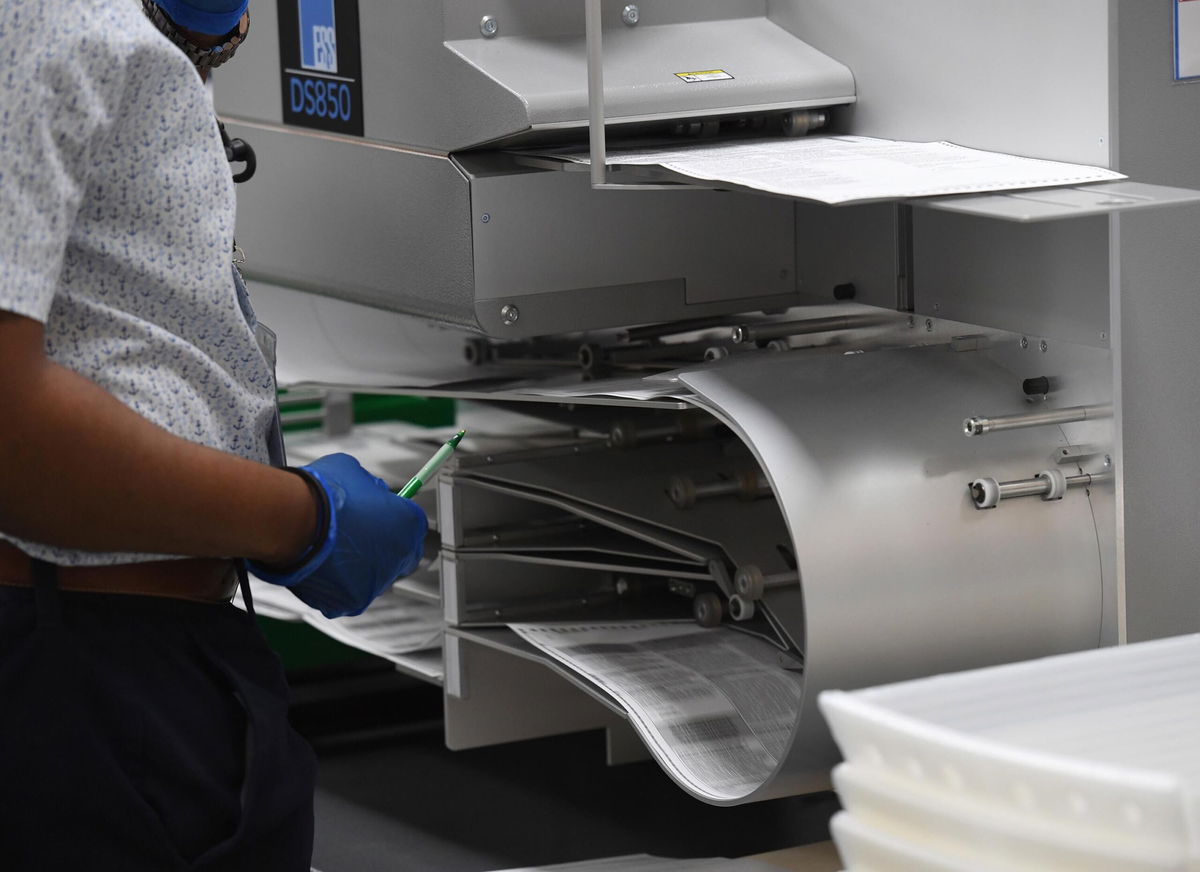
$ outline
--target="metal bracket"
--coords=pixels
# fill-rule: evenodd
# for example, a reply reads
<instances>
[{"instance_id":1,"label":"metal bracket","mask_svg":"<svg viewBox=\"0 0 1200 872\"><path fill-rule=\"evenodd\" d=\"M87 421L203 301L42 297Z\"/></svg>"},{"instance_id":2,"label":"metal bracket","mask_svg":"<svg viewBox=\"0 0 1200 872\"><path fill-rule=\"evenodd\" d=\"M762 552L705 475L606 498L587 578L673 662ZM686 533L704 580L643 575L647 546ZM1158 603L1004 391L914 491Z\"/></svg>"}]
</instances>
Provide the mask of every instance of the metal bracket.
<instances>
[{"instance_id":1,"label":"metal bracket","mask_svg":"<svg viewBox=\"0 0 1200 872\"><path fill-rule=\"evenodd\" d=\"M1084 445L1068 444L1057 449L1052 456L1053 461L1060 465L1068 464L1079 465L1088 460L1104 453L1104 449L1094 445Z\"/></svg>"},{"instance_id":2,"label":"metal bracket","mask_svg":"<svg viewBox=\"0 0 1200 872\"><path fill-rule=\"evenodd\" d=\"M601 0L586 0L586 15L585 30L587 53L589 123L589 136L591 187L595 189L620 190L676 190L691 187L683 184L667 184L645 183L622 184L609 182L606 158L606 144L604 102Z\"/></svg>"}]
</instances>

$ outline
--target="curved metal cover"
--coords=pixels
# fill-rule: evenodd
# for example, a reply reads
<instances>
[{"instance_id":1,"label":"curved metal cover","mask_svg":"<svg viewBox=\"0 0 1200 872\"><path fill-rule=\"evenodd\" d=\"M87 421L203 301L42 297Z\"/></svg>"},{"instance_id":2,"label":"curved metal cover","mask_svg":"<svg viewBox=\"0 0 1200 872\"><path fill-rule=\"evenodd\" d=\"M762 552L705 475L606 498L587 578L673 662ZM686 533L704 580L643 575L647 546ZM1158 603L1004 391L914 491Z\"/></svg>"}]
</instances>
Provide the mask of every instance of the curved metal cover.
<instances>
[{"instance_id":1,"label":"curved metal cover","mask_svg":"<svg viewBox=\"0 0 1200 872\"><path fill-rule=\"evenodd\" d=\"M854 79L848 68L817 51L766 18L754 17L719 21L704 21L610 29L604 32L605 114L610 123L731 114L774 108L844 104L855 100ZM480 80L518 98L524 110L493 119L504 125L490 132L475 130L479 143L505 138L530 128L587 126L588 102L585 41L582 33L561 36L518 36L450 40L445 46L484 75ZM677 74L712 70L718 67L731 78L688 82Z\"/></svg>"},{"instance_id":2,"label":"curved metal cover","mask_svg":"<svg viewBox=\"0 0 1200 872\"><path fill-rule=\"evenodd\" d=\"M717 415L747 442L770 478L795 544L804 597L766 602L805 650L805 696L787 755L773 776L742 802L788 795L810 787L839 757L816 706L817 693L828 688L849 688L1098 646L1101 628L1101 564L1089 496L1080 489L1051 504L1035 498L1010 501L993 510L977 511L968 498L966 482L982 474L1011 479L1027 477L1047 464L1051 451L1065 441L1057 428L1012 431L986 439L965 439L960 423L971 408L1020 411L1021 398L1014 377L983 354L928 348L799 359L785 355L681 374L681 380L698 394L694 401Z\"/></svg>"}]
</instances>

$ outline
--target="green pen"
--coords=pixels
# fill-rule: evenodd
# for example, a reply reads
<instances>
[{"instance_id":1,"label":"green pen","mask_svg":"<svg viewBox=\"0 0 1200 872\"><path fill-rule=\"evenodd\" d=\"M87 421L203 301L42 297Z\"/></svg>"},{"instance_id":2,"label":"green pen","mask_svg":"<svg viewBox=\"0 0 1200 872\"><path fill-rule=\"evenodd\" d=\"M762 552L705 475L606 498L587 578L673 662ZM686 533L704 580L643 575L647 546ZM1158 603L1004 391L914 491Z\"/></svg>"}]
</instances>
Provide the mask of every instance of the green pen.
<instances>
[{"instance_id":1,"label":"green pen","mask_svg":"<svg viewBox=\"0 0 1200 872\"><path fill-rule=\"evenodd\" d=\"M400 497L410 498L417 494L421 487L435 476L440 467L452 454L464 436L466 431L460 430L438 449L435 453L398 493Z\"/></svg>"}]
</instances>

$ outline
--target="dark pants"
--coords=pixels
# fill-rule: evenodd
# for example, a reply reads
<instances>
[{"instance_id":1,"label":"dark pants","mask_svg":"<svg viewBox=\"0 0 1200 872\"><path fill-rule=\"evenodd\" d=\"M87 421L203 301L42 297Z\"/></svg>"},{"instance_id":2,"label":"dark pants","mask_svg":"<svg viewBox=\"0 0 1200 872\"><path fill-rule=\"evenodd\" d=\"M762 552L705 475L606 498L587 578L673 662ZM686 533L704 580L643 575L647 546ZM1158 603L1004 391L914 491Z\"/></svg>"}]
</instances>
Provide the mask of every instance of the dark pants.
<instances>
[{"instance_id":1,"label":"dark pants","mask_svg":"<svg viewBox=\"0 0 1200 872\"><path fill-rule=\"evenodd\" d=\"M237 872L308 872L311 856L315 762L310 748L290 727L287 717L288 692L281 666L249 616L230 605L209 605L163 598L58 592L51 577L36 590L0 586L0 867L11 872L77 870Z\"/></svg>"}]
</instances>

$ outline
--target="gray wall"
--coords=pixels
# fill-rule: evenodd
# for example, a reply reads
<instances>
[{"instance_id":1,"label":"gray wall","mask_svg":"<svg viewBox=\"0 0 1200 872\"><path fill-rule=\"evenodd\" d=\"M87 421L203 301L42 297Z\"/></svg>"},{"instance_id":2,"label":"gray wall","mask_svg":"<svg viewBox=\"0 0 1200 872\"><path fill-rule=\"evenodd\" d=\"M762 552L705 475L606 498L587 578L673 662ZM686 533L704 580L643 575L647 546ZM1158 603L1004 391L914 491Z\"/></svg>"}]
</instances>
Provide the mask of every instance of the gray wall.
<instances>
[{"instance_id":1,"label":"gray wall","mask_svg":"<svg viewBox=\"0 0 1200 872\"><path fill-rule=\"evenodd\" d=\"M1186 207L1114 218L1114 244L1121 265L1114 286L1112 322L1118 346L1115 363L1122 407L1120 463L1123 470L1127 630L1130 641L1200 630L1200 341L1200 208ZM1115 0L1119 31L1117 58L1119 71L1117 168L1140 181L1200 189L1200 84L1173 81L1173 0Z\"/></svg>"}]
</instances>

